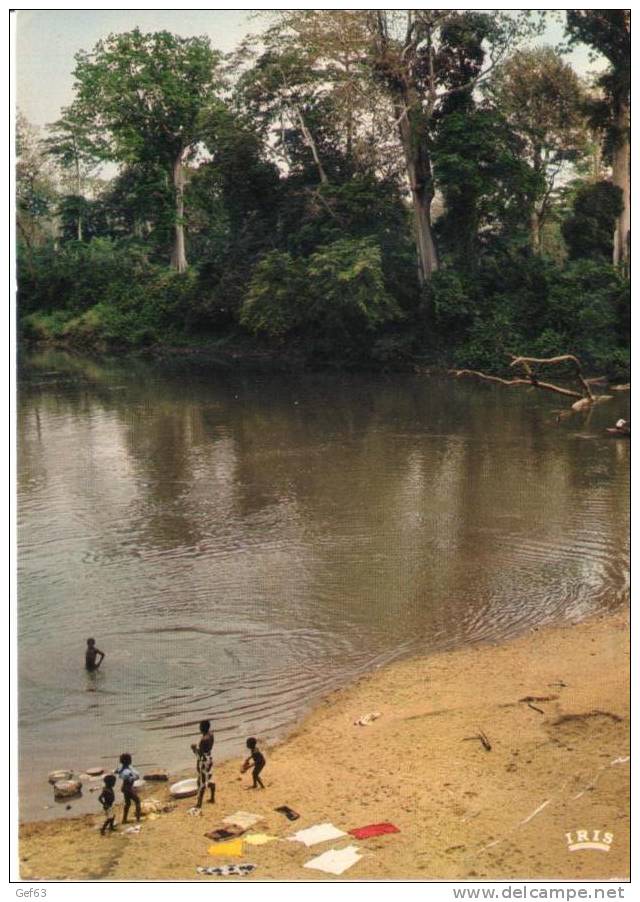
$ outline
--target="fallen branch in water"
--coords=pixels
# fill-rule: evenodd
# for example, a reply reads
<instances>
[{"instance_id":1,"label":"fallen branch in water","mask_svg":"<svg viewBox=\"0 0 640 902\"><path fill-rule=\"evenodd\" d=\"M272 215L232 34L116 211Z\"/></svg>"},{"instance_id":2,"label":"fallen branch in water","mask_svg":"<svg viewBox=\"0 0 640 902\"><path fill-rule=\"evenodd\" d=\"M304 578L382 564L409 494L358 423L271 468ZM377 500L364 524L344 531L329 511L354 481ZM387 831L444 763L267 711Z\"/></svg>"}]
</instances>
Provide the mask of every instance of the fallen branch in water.
<instances>
[{"instance_id":1,"label":"fallen branch in water","mask_svg":"<svg viewBox=\"0 0 640 902\"><path fill-rule=\"evenodd\" d=\"M535 381L529 378L519 378L507 379L483 373L479 371L464 369L460 370L451 371L456 377L467 376L474 376L484 380L498 383L509 386L518 385L524 385L554 392L566 396L581 399L584 397L579 392L564 388L550 383Z\"/></svg>"},{"instance_id":2,"label":"fallen branch in water","mask_svg":"<svg viewBox=\"0 0 640 902\"><path fill-rule=\"evenodd\" d=\"M566 354L548 358L539 358L513 355L509 355L511 359L510 367L518 367L522 369L524 374L509 379L484 373L480 371L465 369L449 371L457 377L471 376L507 386L516 386L520 385L552 392L567 397L576 399L571 406L571 410L575 412L589 408L592 404L610 398L605 395L596 396L592 393L591 385L604 381L602 377L586 379L583 374L581 361L575 355ZM567 388L545 381L540 381L533 367L555 365L568 362L574 365L575 377L581 387L581 391Z\"/></svg>"}]
</instances>

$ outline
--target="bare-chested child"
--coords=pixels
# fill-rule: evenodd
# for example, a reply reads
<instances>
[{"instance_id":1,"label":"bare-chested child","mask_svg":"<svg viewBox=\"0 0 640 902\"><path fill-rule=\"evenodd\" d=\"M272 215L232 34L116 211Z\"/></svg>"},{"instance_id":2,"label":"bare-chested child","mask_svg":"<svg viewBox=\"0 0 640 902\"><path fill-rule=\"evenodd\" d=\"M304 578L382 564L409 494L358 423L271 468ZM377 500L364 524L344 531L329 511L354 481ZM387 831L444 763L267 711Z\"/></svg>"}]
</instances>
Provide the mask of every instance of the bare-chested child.
<instances>
[{"instance_id":1,"label":"bare-chested child","mask_svg":"<svg viewBox=\"0 0 640 902\"><path fill-rule=\"evenodd\" d=\"M85 652L85 666L88 671L94 671L99 668L105 656L103 652L96 647L94 638L89 638L87 641L87 646Z\"/></svg>"},{"instance_id":2,"label":"bare-chested child","mask_svg":"<svg viewBox=\"0 0 640 902\"><path fill-rule=\"evenodd\" d=\"M245 761L242 767L242 773L247 770L253 765L252 778L253 776L253 784L251 788L255 789L259 787L263 789L265 788L260 776L261 772L265 766L266 760L263 754L258 748L256 738L250 737L246 742L246 746L250 753L249 757Z\"/></svg>"},{"instance_id":3,"label":"bare-chested child","mask_svg":"<svg viewBox=\"0 0 640 902\"><path fill-rule=\"evenodd\" d=\"M109 774L104 777L104 787L97 801L102 805L105 816L105 821L101 828L100 833L104 836L107 829L111 831L115 831L115 817L113 809L115 798L114 787L116 783L116 778L114 774Z\"/></svg>"}]
</instances>

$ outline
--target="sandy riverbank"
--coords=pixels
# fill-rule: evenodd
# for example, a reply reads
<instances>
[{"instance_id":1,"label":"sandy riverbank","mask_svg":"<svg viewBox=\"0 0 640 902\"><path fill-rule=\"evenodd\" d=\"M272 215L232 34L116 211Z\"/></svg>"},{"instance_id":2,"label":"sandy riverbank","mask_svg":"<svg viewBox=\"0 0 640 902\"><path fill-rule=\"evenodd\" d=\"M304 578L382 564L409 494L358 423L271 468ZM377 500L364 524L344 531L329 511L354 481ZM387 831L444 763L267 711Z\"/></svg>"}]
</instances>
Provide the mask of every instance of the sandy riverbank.
<instances>
[{"instance_id":1,"label":"sandy riverbank","mask_svg":"<svg viewBox=\"0 0 640 902\"><path fill-rule=\"evenodd\" d=\"M22 879L225 879L196 876L195 866L240 861L256 863L255 879L337 879L301 865L327 849L348 846L350 837L308 848L297 842L279 842L246 849L242 859L210 858L204 832L219 825L219 819L241 808L265 816L260 829L280 837L327 820L344 830L381 821L392 821L402 832L356 843L366 855L343 876L354 879L464 879L505 878L625 879L629 871L629 762L624 760L629 754L629 627L626 613L571 626L540 630L500 646L479 646L397 663L329 696L282 745L266 750L265 791L247 791L248 777L240 778L238 760L217 767L218 802L197 819L186 814L193 800L180 801L172 812L143 823L141 833L130 837L117 833L102 839L95 829L100 816L21 825L20 866ZM614 833L609 851L568 851L565 834L579 829ZM286 803L302 815L294 825L272 809ZM354 726L355 718L373 710L382 716L367 727ZM489 752L473 736L482 730L492 744ZM145 796L166 799L167 789L155 787Z\"/></svg>"}]
</instances>

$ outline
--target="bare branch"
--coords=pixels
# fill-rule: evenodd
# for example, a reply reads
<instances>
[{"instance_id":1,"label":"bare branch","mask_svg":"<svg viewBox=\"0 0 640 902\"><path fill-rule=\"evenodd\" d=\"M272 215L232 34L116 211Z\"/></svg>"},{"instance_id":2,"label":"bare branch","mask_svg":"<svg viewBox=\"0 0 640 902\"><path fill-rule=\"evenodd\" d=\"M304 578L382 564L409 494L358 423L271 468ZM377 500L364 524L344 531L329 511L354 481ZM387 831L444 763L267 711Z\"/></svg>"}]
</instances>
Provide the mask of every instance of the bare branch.
<instances>
[{"instance_id":1,"label":"bare branch","mask_svg":"<svg viewBox=\"0 0 640 902\"><path fill-rule=\"evenodd\" d=\"M530 380L522 378L505 379L500 377L487 374L478 371L466 369L461 370L450 370L449 372L457 378L465 376L474 376L484 380L498 383L509 386L514 385L531 385Z\"/></svg>"},{"instance_id":2,"label":"bare branch","mask_svg":"<svg viewBox=\"0 0 640 902\"><path fill-rule=\"evenodd\" d=\"M451 371L456 377L467 376L473 376L484 380L502 384L508 386L521 385L538 388L556 393L568 397L583 399L584 397L581 393L549 383L543 382L539 382L533 375L528 378L520 378L506 379L499 377L472 370L455 370Z\"/></svg>"},{"instance_id":3,"label":"bare branch","mask_svg":"<svg viewBox=\"0 0 640 902\"><path fill-rule=\"evenodd\" d=\"M512 359L510 366L520 365L524 362L528 363L553 365L570 359L580 370L581 364L576 356L569 354L546 358L538 358L513 355L509 355Z\"/></svg>"},{"instance_id":4,"label":"bare branch","mask_svg":"<svg viewBox=\"0 0 640 902\"><path fill-rule=\"evenodd\" d=\"M563 362L568 361L574 364L576 371L576 377L584 389L584 393L589 400L593 402L593 395L590 387L588 383L584 378L580 361L575 355L568 354L549 358L536 358L512 356L512 361L509 367L518 366L523 366L527 372L531 372L528 364L553 365Z\"/></svg>"}]
</instances>

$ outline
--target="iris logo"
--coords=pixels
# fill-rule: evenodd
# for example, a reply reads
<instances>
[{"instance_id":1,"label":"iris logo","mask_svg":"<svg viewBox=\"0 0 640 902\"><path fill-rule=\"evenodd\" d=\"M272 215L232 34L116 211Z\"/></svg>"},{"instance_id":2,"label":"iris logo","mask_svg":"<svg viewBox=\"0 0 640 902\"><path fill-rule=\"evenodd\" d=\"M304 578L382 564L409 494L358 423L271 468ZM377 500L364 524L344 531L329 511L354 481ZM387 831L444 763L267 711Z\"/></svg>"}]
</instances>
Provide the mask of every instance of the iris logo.
<instances>
[{"instance_id":1,"label":"iris logo","mask_svg":"<svg viewBox=\"0 0 640 902\"><path fill-rule=\"evenodd\" d=\"M576 830L575 833L567 832L565 835L567 843L568 851L572 852L584 850L593 850L597 851L608 852L613 841L614 834L597 829L592 831L582 830Z\"/></svg>"}]
</instances>

